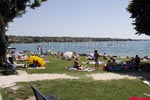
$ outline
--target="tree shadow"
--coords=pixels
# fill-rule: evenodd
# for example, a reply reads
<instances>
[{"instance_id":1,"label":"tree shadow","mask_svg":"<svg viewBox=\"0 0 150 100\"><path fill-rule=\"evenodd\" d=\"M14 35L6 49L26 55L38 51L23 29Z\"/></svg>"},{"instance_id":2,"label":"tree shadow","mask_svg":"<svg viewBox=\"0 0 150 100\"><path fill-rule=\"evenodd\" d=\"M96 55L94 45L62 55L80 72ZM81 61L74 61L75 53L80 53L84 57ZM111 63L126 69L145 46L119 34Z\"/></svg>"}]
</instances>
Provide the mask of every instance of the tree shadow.
<instances>
[{"instance_id":1,"label":"tree shadow","mask_svg":"<svg viewBox=\"0 0 150 100\"><path fill-rule=\"evenodd\" d=\"M3 75L1 76L6 75L15 75L16 74L15 71L12 70L7 68L1 67L0 68L0 75Z\"/></svg>"},{"instance_id":2,"label":"tree shadow","mask_svg":"<svg viewBox=\"0 0 150 100\"><path fill-rule=\"evenodd\" d=\"M145 80L149 80L150 82L150 64L148 63L144 63L140 64L141 67L141 71L136 70L135 68L131 69L126 70L128 69L123 69L116 71L110 71L108 72L116 73L122 75L127 75L140 78L140 79Z\"/></svg>"}]
</instances>

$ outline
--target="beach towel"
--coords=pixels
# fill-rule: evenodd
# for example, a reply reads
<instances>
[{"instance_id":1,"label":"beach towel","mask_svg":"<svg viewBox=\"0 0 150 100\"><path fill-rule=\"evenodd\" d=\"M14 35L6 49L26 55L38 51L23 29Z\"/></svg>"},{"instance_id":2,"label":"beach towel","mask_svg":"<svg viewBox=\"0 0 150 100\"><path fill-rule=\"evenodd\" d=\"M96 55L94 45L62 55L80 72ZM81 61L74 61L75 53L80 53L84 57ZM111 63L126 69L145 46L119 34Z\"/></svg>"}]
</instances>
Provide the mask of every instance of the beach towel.
<instances>
[{"instance_id":1,"label":"beach towel","mask_svg":"<svg viewBox=\"0 0 150 100\"><path fill-rule=\"evenodd\" d=\"M90 72L95 71L95 69L91 68L84 68L86 69L82 69L81 71L85 71Z\"/></svg>"},{"instance_id":2,"label":"beach towel","mask_svg":"<svg viewBox=\"0 0 150 100\"><path fill-rule=\"evenodd\" d=\"M94 68L90 68L86 67L88 68L84 68L80 70L76 69L78 68L71 67L67 67L68 70L80 71L84 71L89 72L95 71L95 69Z\"/></svg>"},{"instance_id":3,"label":"beach towel","mask_svg":"<svg viewBox=\"0 0 150 100\"><path fill-rule=\"evenodd\" d=\"M87 64L95 64L95 62L94 61L91 61L87 62ZM99 61L99 64L104 64L104 62Z\"/></svg>"},{"instance_id":4,"label":"beach towel","mask_svg":"<svg viewBox=\"0 0 150 100\"><path fill-rule=\"evenodd\" d=\"M68 70L75 70L76 72L77 68L74 68L72 65L71 67L67 67Z\"/></svg>"},{"instance_id":5,"label":"beach towel","mask_svg":"<svg viewBox=\"0 0 150 100\"><path fill-rule=\"evenodd\" d=\"M45 69L45 67L28 67L28 69Z\"/></svg>"},{"instance_id":6,"label":"beach towel","mask_svg":"<svg viewBox=\"0 0 150 100\"><path fill-rule=\"evenodd\" d=\"M115 60L115 62L119 63L123 61L121 60Z\"/></svg>"},{"instance_id":7,"label":"beach towel","mask_svg":"<svg viewBox=\"0 0 150 100\"><path fill-rule=\"evenodd\" d=\"M94 53L90 53L88 57L89 60L94 60Z\"/></svg>"}]
</instances>

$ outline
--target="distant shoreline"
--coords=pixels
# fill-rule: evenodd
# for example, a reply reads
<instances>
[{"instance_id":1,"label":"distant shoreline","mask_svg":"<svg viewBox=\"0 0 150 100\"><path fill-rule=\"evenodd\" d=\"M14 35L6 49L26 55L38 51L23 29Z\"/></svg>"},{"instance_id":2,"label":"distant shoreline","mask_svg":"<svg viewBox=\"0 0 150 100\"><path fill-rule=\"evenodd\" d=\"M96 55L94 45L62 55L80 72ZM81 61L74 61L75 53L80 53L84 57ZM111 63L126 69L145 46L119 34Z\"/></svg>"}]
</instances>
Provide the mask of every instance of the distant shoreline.
<instances>
[{"instance_id":1,"label":"distant shoreline","mask_svg":"<svg viewBox=\"0 0 150 100\"><path fill-rule=\"evenodd\" d=\"M9 43L39 43L43 42L41 43L50 42L91 42L106 41L150 41L150 40L146 39L129 39L113 38L100 38L84 37L48 37L32 36L19 36L9 35L8 38Z\"/></svg>"}]
</instances>

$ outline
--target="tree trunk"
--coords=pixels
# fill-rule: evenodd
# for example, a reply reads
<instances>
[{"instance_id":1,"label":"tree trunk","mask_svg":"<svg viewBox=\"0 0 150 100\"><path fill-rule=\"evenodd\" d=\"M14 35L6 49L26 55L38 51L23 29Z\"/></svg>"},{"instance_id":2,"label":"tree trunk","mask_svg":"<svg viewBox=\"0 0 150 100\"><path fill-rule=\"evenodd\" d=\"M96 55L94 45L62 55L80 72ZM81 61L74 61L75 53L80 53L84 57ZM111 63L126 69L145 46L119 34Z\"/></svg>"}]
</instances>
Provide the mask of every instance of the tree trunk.
<instances>
[{"instance_id":1,"label":"tree trunk","mask_svg":"<svg viewBox=\"0 0 150 100\"><path fill-rule=\"evenodd\" d=\"M5 30L6 32L5 27L3 24L1 27L0 25L0 65L2 65L6 60L6 52L8 45L8 40L5 34Z\"/></svg>"}]
</instances>

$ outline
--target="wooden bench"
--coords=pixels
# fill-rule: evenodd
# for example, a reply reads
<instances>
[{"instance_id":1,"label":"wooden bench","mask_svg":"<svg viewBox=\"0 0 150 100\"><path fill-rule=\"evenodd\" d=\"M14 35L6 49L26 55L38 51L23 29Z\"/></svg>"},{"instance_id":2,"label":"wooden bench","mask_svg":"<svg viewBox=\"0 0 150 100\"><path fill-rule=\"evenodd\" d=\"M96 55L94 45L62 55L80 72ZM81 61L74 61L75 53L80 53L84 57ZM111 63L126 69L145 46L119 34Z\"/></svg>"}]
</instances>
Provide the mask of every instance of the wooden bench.
<instances>
[{"instance_id":1,"label":"wooden bench","mask_svg":"<svg viewBox=\"0 0 150 100\"><path fill-rule=\"evenodd\" d=\"M51 94L49 94L45 95L32 85L31 86L31 87L34 93L36 100L57 100L59 99Z\"/></svg>"}]
</instances>

